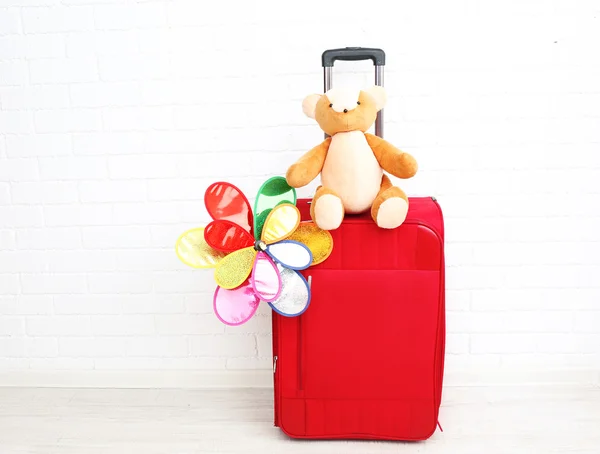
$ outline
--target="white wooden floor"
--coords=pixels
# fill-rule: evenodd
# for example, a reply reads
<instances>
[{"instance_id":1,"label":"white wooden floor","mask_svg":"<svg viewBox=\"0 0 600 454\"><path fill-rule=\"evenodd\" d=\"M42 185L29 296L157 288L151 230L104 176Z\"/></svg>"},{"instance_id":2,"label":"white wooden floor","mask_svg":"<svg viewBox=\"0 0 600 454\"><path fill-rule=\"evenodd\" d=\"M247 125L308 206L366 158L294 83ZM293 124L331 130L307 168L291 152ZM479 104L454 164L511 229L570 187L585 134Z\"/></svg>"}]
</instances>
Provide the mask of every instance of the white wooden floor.
<instances>
[{"instance_id":1,"label":"white wooden floor","mask_svg":"<svg viewBox=\"0 0 600 454\"><path fill-rule=\"evenodd\" d=\"M542 454L561 453L600 454L600 387L548 387L506 387L446 388L441 413L442 433L437 431L431 439L420 443L320 441L300 441L289 439L272 425L272 394L270 389L208 390L74 389L0 388L0 454L26 453L47 454L157 454L228 453L294 454L299 453L321 454L434 453L457 454Z\"/></svg>"}]
</instances>

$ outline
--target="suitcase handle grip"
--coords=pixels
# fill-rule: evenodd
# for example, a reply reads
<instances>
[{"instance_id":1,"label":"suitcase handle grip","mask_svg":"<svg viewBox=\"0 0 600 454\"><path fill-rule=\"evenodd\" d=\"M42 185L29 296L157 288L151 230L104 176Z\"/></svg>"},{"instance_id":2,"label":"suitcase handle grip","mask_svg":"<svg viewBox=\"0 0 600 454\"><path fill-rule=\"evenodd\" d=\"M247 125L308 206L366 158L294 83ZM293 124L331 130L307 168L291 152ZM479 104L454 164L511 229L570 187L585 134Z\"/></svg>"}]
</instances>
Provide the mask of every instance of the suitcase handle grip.
<instances>
[{"instance_id":1,"label":"suitcase handle grip","mask_svg":"<svg viewBox=\"0 0 600 454\"><path fill-rule=\"evenodd\" d=\"M376 48L352 47L348 47L344 48L329 49L324 51L322 55L322 67L333 67L336 60L354 61L367 60L372 60L375 66L385 66L385 53L382 49Z\"/></svg>"},{"instance_id":2,"label":"suitcase handle grip","mask_svg":"<svg viewBox=\"0 0 600 454\"><path fill-rule=\"evenodd\" d=\"M383 86L383 81L385 61L385 53L381 48L349 47L332 49L325 50L322 54L322 60L324 80L324 91L327 92L332 86L332 77L333 67L335 60L347 60L349 61L372 60L375 68L375 85ZM375 134L383 139L383 109L378 112L375 124ZM324 136L327 138L328 136L325 132Z\"/></svg>"}]
</instances>

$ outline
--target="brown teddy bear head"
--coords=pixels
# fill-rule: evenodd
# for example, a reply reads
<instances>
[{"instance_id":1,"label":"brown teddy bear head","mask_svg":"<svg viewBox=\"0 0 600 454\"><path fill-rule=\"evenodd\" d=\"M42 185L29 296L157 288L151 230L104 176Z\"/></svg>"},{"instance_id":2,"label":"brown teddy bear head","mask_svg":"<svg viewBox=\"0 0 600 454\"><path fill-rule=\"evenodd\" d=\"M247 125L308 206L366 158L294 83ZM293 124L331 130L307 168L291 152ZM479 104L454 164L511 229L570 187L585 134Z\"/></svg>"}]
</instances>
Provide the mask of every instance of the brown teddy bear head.
<instances>
[{"instance_id":1,"label":"brown teddy bear head","mask_svg":"<svg viewBox=\"0 0 600 454\"><path fill-rule=\"evenodd\" d=\"M331 136L337 133L359 130L365 132L372 126L376 119L378 111L383 108L387 100L385 91L382 86L373 86L363 90L354 90L346 88L332 88L324 94L313 94L306 97L303 101L302 107L304 112L308 117L316 120L322 130L327 134Z\"/></svg>"}]
</instances>

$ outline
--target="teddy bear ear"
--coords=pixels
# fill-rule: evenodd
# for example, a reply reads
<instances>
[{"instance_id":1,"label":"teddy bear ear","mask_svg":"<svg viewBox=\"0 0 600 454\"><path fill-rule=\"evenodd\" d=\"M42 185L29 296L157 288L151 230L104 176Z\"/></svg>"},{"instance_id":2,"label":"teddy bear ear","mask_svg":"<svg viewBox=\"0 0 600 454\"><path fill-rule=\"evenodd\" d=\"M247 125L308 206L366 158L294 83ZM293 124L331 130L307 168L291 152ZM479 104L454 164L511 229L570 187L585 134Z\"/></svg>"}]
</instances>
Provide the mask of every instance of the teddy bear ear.
<instances>
[{"instance_id":1,"label":"teddy bear ear","mask_svg":"<svg viewBox=\"0 0 600 454\"><path fill-rule=\"evenodd\" d=\"M387 101L387 95L385 89L381 86L376 85L364 90L375 99L376 107L377 111L381 110L385 105Z\"/></svg>"},{"instance_id":2,"label":"teddy bear ear","mask_svg":"<svg viewBox=\"0 0 600 454\"><path fill-rule=\"evenodd\" d=\"M303 111L306 116L313 119L315 118L316 108L317 104L320 99L322 95L318 94L308 95L303 101L302 106Z\"/></svg>"}]
</instances>

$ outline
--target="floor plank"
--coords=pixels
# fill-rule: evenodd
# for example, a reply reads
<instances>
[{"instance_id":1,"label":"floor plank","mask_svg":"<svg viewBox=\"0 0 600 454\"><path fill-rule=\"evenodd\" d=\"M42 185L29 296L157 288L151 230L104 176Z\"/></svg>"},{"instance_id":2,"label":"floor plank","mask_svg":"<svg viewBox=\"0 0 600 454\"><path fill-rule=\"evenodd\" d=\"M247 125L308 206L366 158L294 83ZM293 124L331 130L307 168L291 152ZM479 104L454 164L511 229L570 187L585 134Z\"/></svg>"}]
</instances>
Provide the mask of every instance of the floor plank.
<instances>
[{"instance_id":1,"label":"floor plank","mask_svg":"<svg viewBox=\"0 0 600 454\"><path fill-rule=\"evenodd\" d=\"M272 391L268 389L199 390L183 389L70 389L0 388L0 454L121 454L261 453L312 454L404 453L517 454L598 454L600 450L600 387L547 386L543 387L501 387L449 388L445 391L439 417L445 432L437 431L428 441L416 443L353 441L302 441L290 439L272 424Z\"/></svg>"}]
</instances>

